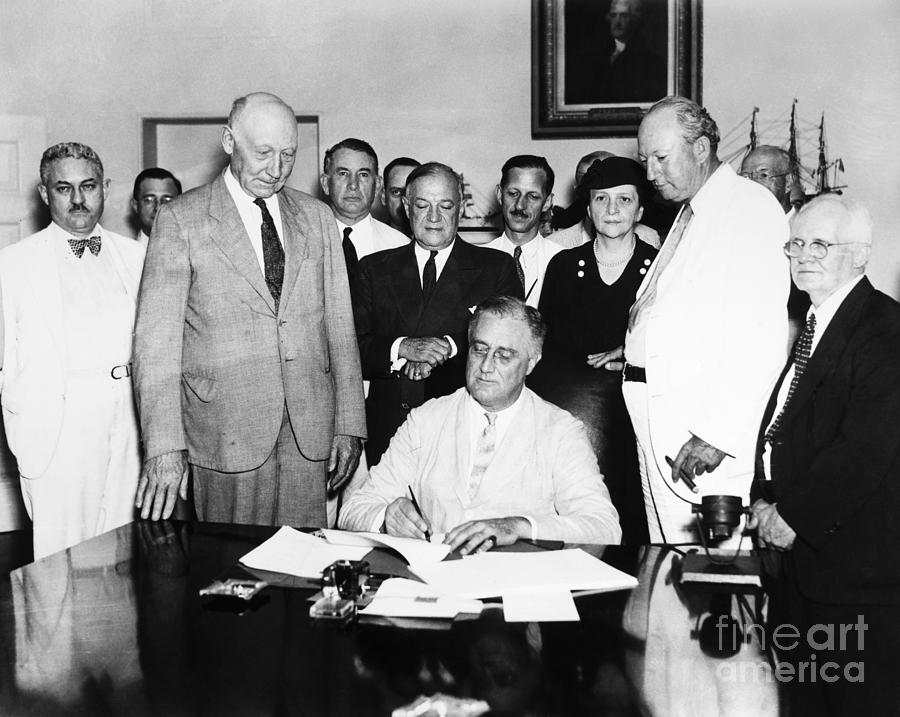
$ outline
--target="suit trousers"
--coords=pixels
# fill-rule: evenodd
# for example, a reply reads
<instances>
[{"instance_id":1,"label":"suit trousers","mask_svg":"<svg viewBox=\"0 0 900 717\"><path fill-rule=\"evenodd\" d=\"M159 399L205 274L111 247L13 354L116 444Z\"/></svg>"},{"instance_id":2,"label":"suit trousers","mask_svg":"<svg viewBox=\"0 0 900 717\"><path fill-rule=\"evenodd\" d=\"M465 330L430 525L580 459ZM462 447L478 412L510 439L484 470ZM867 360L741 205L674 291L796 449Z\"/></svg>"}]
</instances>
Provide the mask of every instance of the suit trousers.
<instances>
[{"instance_id":1,"label":"suit trousers","mask_svg":"<svg viewBox=\"0 0 900 717\"><path fill-rule=\"evenodd\" d=\"M623 395L632 423L637 443L638 459L649 534L651 543L699 543L701 539L692 510L692 503L684 500L671 489L671 475L661 473L653 449L649 423L647 383L629 381L623 383ZM730 549L737 548L740 542L741 531L738 527L730 539L717 543L717 547ZM700 503L701 495L697 494L693 502ZM704 477L700 475L697 479L699 488Z\"/></svg>"},{"instance_id":2,"label":"suit trousers","mask_svg":"<svg viewBox=\"0 0 900 717\"><path fill-rule=\"evenodd\" d=\"M289 525L295 527L322 527L326 525L326 460L310 461L300 452L286 407L280 431L271 453L263 464L249 471L229 473L192 465L194 501L198 519L202 521L262 525Z\"/></svg>"},{"instance_id":3,"label":"suit trousers","mask_svg":"<svg viewBox=\"0 0 900 717\"><path fill-rule=\"evenodd\" d=\"M130 379L112 379L108 370L86 371L70 374L66 392L65 414L57 445L48 468L37 479L19 477L26 509L33 522L34 540L34 556L36 560L129 522L134 518L134 500L141 465L137 418Z\"/></svg>"}]
</instances>

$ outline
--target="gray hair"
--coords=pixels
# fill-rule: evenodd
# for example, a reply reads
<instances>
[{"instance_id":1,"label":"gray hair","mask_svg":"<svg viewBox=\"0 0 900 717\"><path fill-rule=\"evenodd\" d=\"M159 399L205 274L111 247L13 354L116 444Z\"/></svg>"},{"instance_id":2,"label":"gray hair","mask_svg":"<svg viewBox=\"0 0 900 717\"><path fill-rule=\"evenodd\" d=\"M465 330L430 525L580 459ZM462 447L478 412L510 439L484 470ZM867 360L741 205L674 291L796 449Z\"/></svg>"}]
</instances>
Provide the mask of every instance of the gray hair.
<instances>
[{"instance_id":1,"label":"gray hair","mask_svg":"<svg viewBox=\"0 0 900 717\"><path fill-rule=\"evenodd\" d=\"M52 146L45 150L41 158L39 171L41 184L46 185L49 180L49 174L52 163L58 160L69 158L76 159L83 159L89 162L102 180L104 176L104 171L102 163L99 157L91 147L77 142L63 142Z\"/></svg>"},{"instance_id":2,"label":"gray hair","mask_svg":"<svg viewBox=\"0 0 900 717\"><path fill-rule=\"evenodd\" d=\"M521 299L506 295L495 295L481 302L476 308L470 320L468 328L468 339L471 344L473 335L481 316L485 314L490 314L502 318L509 318L524 321L528 325L536 354L541 352L547 329L546 323L538 310L528 305Z\"/></svg>"},{"instance_id":3,"label":"gray hair","mask_svg":"<svg viewBox=\"0 0 900 717\"><path fill-rule=\"evenodd\" d=\"M459 201L462 202L464 197L463 181L461 176L455 172L452 168L444 164L437 162L428 162L415 168L408 176L406 184L407 192L414 182L423 177L445 176L456 184L459 196Z\"/></svg>"},{"instance_id":4,"label":"gray hair","mask_svg":"<svg viewBox=\"0 0 900 717\"><path fill-rule=\"evenodd\" d=\"M836 234L844 241L857 242L868 245L872 245L873 231L873 226L870 214L865 206L859 202L845 198L837 194L830 193L817 196L801 207L793 221L797 221L800 217L815 209L834 209L840 212L840 217L837 222Z\"/></svg>"},{"instance_id":5,"label":"gray hair","mask_svg":"<svg viewBox=\"0 0 900 717\"><path fill-rule=\"evenodd\" d=\"M702 137L706 137L710 141L711 152L715 157L720 139L720 135L718 127L705 108L692 100L679 96L667 96L651 106L647 113L649 115L658 110L673 109L677 120L683 132L684 139L688 144L692 144Z\"/></svg>"}]
</instances>

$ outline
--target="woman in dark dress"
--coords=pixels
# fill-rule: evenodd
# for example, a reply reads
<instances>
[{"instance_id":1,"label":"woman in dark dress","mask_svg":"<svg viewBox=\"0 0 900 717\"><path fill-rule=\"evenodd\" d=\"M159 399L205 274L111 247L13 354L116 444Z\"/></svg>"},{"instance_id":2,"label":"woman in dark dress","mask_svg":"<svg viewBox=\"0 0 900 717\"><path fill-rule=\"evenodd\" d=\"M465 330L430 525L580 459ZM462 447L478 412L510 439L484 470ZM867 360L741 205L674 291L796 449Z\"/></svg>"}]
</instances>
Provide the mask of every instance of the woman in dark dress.
<instances>
[{"instance_id":1,"label":"woman in dark dress","mask_svg":"<svg viewBox=\"0 0 900 717\"><path fill-rule=\"evenodd\" d=\"M603 368L611 352L624 344L629 309L657 251L634 233L649 191L642 167L631 159L612 157L593 163L576 190L587 200L587 211L595 229L593 242L558 253L547 266L539 307L548 327L542 359L530 378L529 386L544 398L571 412L585 424L613 502L620 514L624 542L631 544L647 543L648 538L633 431L621 393L621 373Z\"/></svg>"}]
</instances>

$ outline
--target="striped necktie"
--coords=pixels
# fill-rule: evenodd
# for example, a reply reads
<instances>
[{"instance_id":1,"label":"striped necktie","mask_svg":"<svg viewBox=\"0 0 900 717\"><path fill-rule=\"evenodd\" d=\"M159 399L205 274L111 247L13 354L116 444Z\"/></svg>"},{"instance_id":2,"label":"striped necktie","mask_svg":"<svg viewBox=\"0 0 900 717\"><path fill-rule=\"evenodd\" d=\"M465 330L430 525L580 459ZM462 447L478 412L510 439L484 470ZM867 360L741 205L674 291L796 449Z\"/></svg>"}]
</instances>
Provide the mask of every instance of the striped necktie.
<instances>
[{"instance_id":1,"label":"striped necktie","mask_svg":"<svg viewBox=\"0 0 900 717\"><path fill-rule=\"evenodd\" d=\"M473 501L478 492L484 475L494 456L496 444L496 413L484 412L487 423L478 439L476 446L475 454L469 480L469 498Z\"/></svg>"},{"instance_id":2,"label":"striped necktie","mask_svg":"<svg viewBox=\"0 0 900 717\"><path fill-rule=\"evenodd\" d=\"M526 277L521 262L522 249L521 246L516 246L514 250L513 256L515 263L517 275L523 289L523 293L526 289Z\"/></svg>"},{"instance_id":3,"label":"striped necktie","mask_svg":"<svg viewBox=\"0 0 900 717\"><path fill-rule=\"evenodd\" d=\"M765 441L772 443L775 436L780 429L782 420L786 410L806 369L811 352L816 324L816 314L810 313L805 326L795 345L793 354L794 372L784 404L781 410L766 432Z\"/></svg>"}]
</instances>

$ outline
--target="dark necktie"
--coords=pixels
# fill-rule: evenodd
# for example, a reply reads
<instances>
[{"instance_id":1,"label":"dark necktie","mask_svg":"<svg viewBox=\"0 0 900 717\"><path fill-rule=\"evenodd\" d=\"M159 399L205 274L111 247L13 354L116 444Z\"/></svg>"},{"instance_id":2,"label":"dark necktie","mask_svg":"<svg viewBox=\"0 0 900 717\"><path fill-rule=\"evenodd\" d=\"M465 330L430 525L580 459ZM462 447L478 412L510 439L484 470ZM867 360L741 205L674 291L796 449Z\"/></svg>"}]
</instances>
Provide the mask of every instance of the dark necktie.
<instances>
[{"instance_id":1,"label":"dark necktie","mask_svg":"<svg viewBox=\"0 0 900 717\"><path fill-rule=\"evenodd\" d=\"M794 372L784 404L781 410L766 432L765 439L770 444L780 428L782 419L800 380L805 371L811 352L816 323L816 317L813 312L808 318L805 326L795 345L793 354Z\"/></svg>"},{"instance_id":2,"label":"dark necktie","mask_svg":"<svg viewBox=\"0 0 900 717\"><path fill-rule=\"evenodd\" d=\"M423 296L423 303L427 304L433 292L436 282L436 267L435 258L438 253L436 250L431 250L430 255L423 268L422 282Z\"/></svg>"},{"instance_id":3,"label":"dark necktie","mask_svg":"<svg viewBox=\"0 0 900 717\"><path fill-rule=\"evenodd\" d=\"M96 256L100 253L101 247L101 236L92 236L87 239L81 239L69 238L68 242L72 251L77 258L81 259L87 246L92 255Z\"/></svg>"},{"instance_id":4,"label":"dark necktie","mask_svg":"<svg viewBox=\"0 0 900 717\"><path fill-rule=\"evenodd\" d=\"M517 275L523 289L523 292L526 291L526 283L525 274L521 262L522 249L521 246L515 246L513 256L515 262Z\"/></svg>"},{"instance_id":5,"label":"dark necktie","mask_svg":"<svg viewBox=\"0 0 900 717\"><path fill-rule=\"evenodd\" d=\"M355 271L358 263L358 256L355 247L350 238L350 236L353 230L352 227L345 227L343 230L343 237L342 246L346 264L348 275L352 275Z\"/></svg>"},{"instance_id":6,"label":"dark necktie","mask_svg":"<svg viewBox=\"0 0 900 717\"><path fill-rule=\"evenodd\" d=\"M263 199L258 197L253 202L261 209L262 219L261 230L265 280L274 302L276 313L278 309L284 274L284 252L272 217Z\"/></svg>"}]
</instances>

